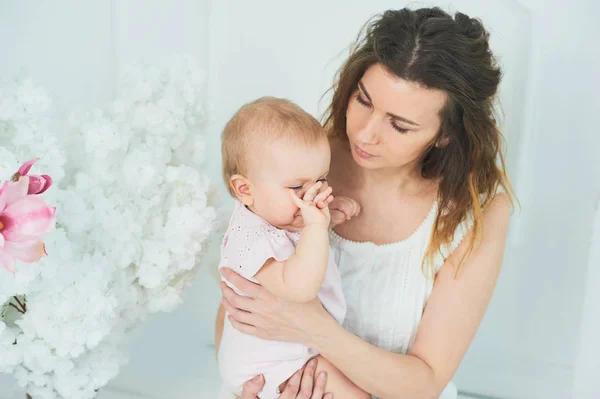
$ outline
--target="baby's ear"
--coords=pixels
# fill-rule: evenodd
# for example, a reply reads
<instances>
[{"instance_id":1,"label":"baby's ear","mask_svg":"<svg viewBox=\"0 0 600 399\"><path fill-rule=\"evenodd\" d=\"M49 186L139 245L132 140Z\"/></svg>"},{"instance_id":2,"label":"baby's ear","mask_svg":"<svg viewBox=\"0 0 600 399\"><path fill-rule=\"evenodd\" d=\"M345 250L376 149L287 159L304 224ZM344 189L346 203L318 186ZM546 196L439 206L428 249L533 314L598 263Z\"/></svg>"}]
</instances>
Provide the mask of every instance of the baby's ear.
<instances>
[{"instance_id":1,"label":"baby's ear","mask_svg":"<svg viewBox=\"0 0 600 399\"><path fill-rule=\"evenodd\" d=\"M247 178L239 174L234 174L230 179L230 185L235 195L244 205L249 206L253 205L253 199L251 191L251 184Z\"/></svg>"}]
</instances>

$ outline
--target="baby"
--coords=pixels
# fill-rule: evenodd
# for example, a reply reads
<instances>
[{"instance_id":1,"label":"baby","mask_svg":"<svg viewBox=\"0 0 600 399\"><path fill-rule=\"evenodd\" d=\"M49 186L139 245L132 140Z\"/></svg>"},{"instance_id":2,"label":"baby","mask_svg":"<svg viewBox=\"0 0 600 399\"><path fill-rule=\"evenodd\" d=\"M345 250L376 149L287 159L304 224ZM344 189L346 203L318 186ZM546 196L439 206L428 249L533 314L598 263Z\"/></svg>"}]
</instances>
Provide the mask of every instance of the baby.
<instances>
[{"instance_id":1,"label":"baby","mask_svg":"<svg viewBox=\"0 0 600 399\"><path fill-rule=\"evenodd\" d=\"M260 284L273 294L291 301L308 302L318 296L325 309L339 322L343 322L346 310L339 272L329 252L328 230L334 225L357 215L360 209L356 202L348 198L335 199L331 196L332 190L327 183L330 159L330 148L324 129L313 117L291 102L283 99L265 97L243 106L226 125L222 135L222 150L224 179L232 196L237 199L227 232L222 242L220 267L230 268L249 280ZM259 397L263 399L278 398L280 386L284 385L293 374L319 353L301 344L267 340L244 334L233 328L226 316L218 357L221 378L233 393L241 396L243 383L261 373L266 380ZM371 398L325 359L319 358L317 373L322 370L328 373L326 392L333 392L337 398ZM236 287L225 281L233 289L244 296Z\"/></svg>"}]
</instances>

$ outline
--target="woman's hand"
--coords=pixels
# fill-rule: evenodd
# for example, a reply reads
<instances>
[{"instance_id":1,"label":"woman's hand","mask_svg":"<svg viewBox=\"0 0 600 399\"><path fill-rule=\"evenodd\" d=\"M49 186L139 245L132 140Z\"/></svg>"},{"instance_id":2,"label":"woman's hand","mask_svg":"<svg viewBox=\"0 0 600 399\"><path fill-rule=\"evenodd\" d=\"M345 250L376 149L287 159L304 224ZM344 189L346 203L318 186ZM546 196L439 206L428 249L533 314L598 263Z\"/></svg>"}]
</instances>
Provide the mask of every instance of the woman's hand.
<instances>
[{"instance_id":1,"label":"woman's hand","mask_svg":"<svg viewBox=\"0 0 600 399\"><path fill-rule=\"evenodd\" d=\"M328 393L323 393L327 378L326 372L321 372L315 379L315 372L317 364L317 359L312 359L305 367L299 370L285 383L285 387L280 395L279 399L332 399L334 394ZM261 376L257 376L244 384L242 395L239 399L257 399L259 393L264 385L264 380Z\"/></svg>"},{"instance_id":2,"label":"woman's hand","mask_svg":"<svg viewBox=\"0 0 600 399\"><path fill-rule=\"evenodd\" d=\"M237 294L223 282L219 283L223 294L222 303L225 309L229 313L228 317L233 327L244 333L265 339L301 343L308 346L314 347L312 340L319 336L318 331L330 321L335 321L323 308L318 298L308 303L296 303L279 298L267 291L264 287L247 280L228 268L221 268L220 271L227 281L249 296L242 296Z\"/></svg>"}]
</instances>

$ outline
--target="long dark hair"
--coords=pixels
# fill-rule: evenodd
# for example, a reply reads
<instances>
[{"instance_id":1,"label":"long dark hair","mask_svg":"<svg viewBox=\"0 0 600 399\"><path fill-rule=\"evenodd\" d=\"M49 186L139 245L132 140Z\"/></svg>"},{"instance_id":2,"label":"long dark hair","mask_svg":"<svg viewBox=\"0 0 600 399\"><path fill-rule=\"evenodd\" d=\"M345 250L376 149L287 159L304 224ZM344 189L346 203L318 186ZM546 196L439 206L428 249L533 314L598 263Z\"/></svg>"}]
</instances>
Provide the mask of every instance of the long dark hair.
<instances>
[{"instance_id":1,"label":"long dark hair","mask_svg":"<svg viewBox=\"0 0 600 399\"><path fill-rule=\"evenodd\" d=\"M425 178L439 178L438 211L425 259L430 259L441 246L450 243L458 226L470 215L473 219L473 236L466 254L471 251L481 231L482 212L501 187L513 202L512 188L506 174L503 152L503 138L498 128L494 114L494 103L502 74L489 47L489 34L480 21L458 12L453 17L439 8L406 9L386 11L366 24L352 49L350 56L338 72L334 86L332 101L326 112L324 124L328 129L330 135L347 143L346 124L346 112L350 98L366 70L374 64L379 64L399 78L446 92L447 100L441 111L441 127L436 138L422 156L421 173ZM442 138L447 138L447 145L438 147L434 145ZM455 269L457 273L462 259Z\"/></svg>"}]
</instances>

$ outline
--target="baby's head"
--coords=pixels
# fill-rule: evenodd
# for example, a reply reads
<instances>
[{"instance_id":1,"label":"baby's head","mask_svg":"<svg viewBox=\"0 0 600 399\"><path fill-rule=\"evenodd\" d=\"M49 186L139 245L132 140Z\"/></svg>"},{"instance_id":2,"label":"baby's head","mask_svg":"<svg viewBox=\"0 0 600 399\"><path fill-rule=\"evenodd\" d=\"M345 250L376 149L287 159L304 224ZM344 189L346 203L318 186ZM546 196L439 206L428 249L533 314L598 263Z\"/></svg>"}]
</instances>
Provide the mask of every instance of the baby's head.
<instances>
[{"instance_id":1,"label":"baby's head","mask_svg":"<svg viewBox=\"0 0 600 399\"><path fill-rule=\"evenodd\" d=\"M238 199L252 211L276 227L290 231L299 231L303 225L299 210L289 194L289 189L293 189L301 197L310 186L318 181L326 182L330 161L330 149L326 133L316 119L289 100L269 97L263 97L241 107L227 124L222 134L222 158L224 179L231 195Z\"/></svg>"}]
</instances>

